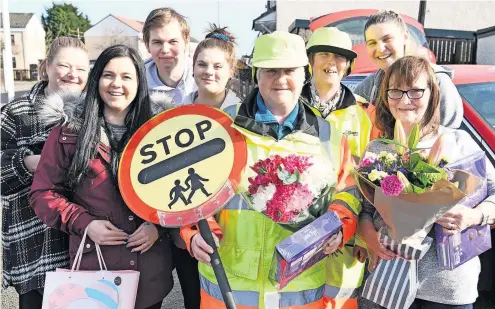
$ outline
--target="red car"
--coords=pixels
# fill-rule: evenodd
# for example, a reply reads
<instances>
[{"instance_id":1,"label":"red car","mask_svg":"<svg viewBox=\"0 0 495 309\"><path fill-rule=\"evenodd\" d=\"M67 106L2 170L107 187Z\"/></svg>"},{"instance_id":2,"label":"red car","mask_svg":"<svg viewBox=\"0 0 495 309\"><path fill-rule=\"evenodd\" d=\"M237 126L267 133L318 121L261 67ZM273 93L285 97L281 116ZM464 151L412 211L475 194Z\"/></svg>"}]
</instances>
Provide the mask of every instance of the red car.
<instances>
[{"instance_id":1,"label":"red car","mask_svg":"<svg viewBox=\"0 0 495 309\"><path fill-rule=\"evenodd\" d=\"M461 128L469 132L485 152L495 166L495 66L483 65L449 65L450 68L454 69L454 83L463 99L464 103L464 119Z\"/></svg>"},{"instance_id":2,"label":"red car","mask_svg":"<svg viewBox=\"0 0 495 309\"><path fill-rule=\"evenodd\" d=\"M356 10L350 10L335 12L315 18L311 19L309 25L310 30L313 31L321 27L336 27L340 30L348 33L351 37L353 44L353 50L358 54L353 71L353 73L369 73L374 72L378 69L367 55L366 45L364 37L364 27L370 15L376 14L379 10L373 9L358 9ZM419 48L418 53L425 55L431 63L436 63L435 55L429 50L423 26L415 19L406 15L401 15L402 19L406 22L410 35L410 39L414 41Z\"/></svg>"},{"instance_id":3,"label":"red car","mask_svg":"<svg viewBox=\"0 0 495 309\"><path fill-rule=\"evenodd\" d=\"M480 146L486 153L491 162L495 165L495 66L487 65L447 65L454 70L454 83L463 99L464 113L464 119L460 128L470 133ZM360 73L356 74L352 74L343 81L350 89L354 89L369 73Z\"/></svg>"}]
</instances>

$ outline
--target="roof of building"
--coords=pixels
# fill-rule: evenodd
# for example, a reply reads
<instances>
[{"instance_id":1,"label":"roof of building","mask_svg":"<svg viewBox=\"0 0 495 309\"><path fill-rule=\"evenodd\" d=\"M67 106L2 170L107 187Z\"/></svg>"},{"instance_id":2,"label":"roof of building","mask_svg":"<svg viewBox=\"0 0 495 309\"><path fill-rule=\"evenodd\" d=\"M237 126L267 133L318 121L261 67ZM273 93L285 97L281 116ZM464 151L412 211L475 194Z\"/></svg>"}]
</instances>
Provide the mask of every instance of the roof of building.
<instances>
[{"instance_id":1,"label":"roof of building","mask_svg":"<svg viewBox=\"0 0 495 309\"><path fill-rule=\"evenodd\" d=\"M109 14L91 27L94 27L102 21L110 16L111 16L130 27L138 32L142 32L144 24L144 22L127 18L121 16L110 14ZM192 37L190 38L191 42L196 43L199 41Z\"/></svg>"},{"instance_id":2,"label":"roof of building","mask_svg":"<svg viewBox=\"0 0 495 309\"><path fill-rule=\"evenodd\" d=\"M10 28L25 28L34 14L35 13L11 13L9 14L10 22ZM3 14L0 14L0 27L3 28Z\"/></svg>"},{"instance_id":3,"label":"roof of building","mask_svg":"<svg viewBox=\"0 0 495 309\"><path fill-rule=\"evenodd\" d=\"M121 16L113 15L112 16L114 17L125 24L137 31L140 32L142 32L143 27L144 23L140 21L129 19Z\"/></svg>"}]
</instances>

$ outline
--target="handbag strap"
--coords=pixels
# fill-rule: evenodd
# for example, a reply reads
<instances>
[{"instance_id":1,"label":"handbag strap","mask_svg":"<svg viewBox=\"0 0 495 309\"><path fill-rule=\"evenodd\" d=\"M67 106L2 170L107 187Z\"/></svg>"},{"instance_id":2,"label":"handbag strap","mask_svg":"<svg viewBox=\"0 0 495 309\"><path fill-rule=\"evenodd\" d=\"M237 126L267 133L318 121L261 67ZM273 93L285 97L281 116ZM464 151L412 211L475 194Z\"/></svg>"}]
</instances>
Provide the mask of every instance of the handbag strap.
<instances>
[{"instance_id":1,"label":"handbag strap","mask_svg":"<svg viewBox=\"0 0 495 309\"><path fill-rule=\"evenodd\" d=\"M84 246L86 239L89 225L87 226L85 230L83 235L75 257L74 262L71 268L71 274L75 269L75 271L79 271L80 265L82 258ZM99 264L100 270L108 270L102 254L101 249L99 245L95 243L95 247Z\"/></svg>"}]
</instances>

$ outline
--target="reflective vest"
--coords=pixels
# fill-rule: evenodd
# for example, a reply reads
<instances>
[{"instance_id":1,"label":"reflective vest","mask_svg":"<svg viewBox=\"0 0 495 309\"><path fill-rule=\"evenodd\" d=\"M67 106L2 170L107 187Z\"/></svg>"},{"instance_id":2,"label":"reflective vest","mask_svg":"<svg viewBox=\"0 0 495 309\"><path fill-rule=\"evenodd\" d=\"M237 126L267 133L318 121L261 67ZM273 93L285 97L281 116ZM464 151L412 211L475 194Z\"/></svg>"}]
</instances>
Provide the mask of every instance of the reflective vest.
<instances>
[{"instance_id":1,"label":"reflective vest","mask_svg":"<svg viewBox=\"0 0 495 309\"><path fill-rule=\"evenodd\" d=\"M351 153L354 157L359 158L361 157L369 142L373 126L370 116L366 109L367 108L373 109L372 105L364 108L363 104L368 104L365 99L357 95L354 95L355 104L342 109L338 109L330 113L325 119L330 122L331 125L336 128L348 139L350 147ZM321 113L314 107L310 106L317 116L321 116Z\"/></svg>"},{"instance_id":2,"label":"reflective vest","mask_svg":"<svg viewBox=\"0 0 495 309\"><path fill-rule=\"evenodd\" d=\"M367 248L365 243L360 237L356 236L348 242L342 250L343 255L336 255L326 258L326 272L327 272L324 296L326 309L348 309L353 308L357 309L357 288L361 286L365 265L353 257L354 244ZM361 97L353 94L347 89L344 100L348 103L344 108L338 109L330 113L326 118L333 128L337 128L348 139L351 153L357 162L364 152L370 140L373 129L373 124L370 118L375 109L371 105L367 106L367 100ZM315 114L321 115L317 108L311 107ZM361 204L355 210L358 215L361 210ZM354 100L354 104L350 103Z\"/></svg>"},{"instance_id":3,"label":"reflective vest","mask_svg":"<svg viewBox=\"0 0 495 309\"><path fill-rule=\"evenodd\" d=\"M237 194L215 218L224 234L218 249L238 308L293 308L304 309L323 308L323 296L325 289L325 260L318 263L298 276L283 289L279 293L268 279L270 267L273 260L275 245L291 235L291 231L285 229L262 214L249 207L240 194ZM326 160L333 167L334 181L337 181L337 174L341 168L342 135L334 131L328 123L318 117L319 137L298 131L291 133L281 140L277 140L271 137L259 135L237 125L232 126L245 136L248 147L248 167L259 161L276 154L284 156L291 154L308 155ZM199 263L200 280L202 291L202 308L224 308L221 293L212 268L205 264ZM333 196L333 206L349 211L358 205L359 201L348 192L339 192ZM256 176L251 169L246 168L237 192L246 192L249 185L247 178ZM234 105L225 111L231 115L236 113ZM357 214L352 211L353 218L357 223Z\"/></svg>"}]
</instances>

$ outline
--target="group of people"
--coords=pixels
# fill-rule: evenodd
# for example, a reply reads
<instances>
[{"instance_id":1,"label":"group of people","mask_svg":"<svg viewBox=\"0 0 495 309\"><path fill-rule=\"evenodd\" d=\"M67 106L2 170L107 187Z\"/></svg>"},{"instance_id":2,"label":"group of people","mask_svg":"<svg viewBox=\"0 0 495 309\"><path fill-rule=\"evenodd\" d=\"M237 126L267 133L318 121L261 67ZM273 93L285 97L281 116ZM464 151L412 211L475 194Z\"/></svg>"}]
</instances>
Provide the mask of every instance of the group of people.
<instances>
[{"instance_id":1,"label":"group of people","mask_svg":"<svg viewBox=\"0 0 495 309\"><path fill-rule=\"evenodd\" d=\"M272 155L306 155L316 157L328 163L332 188L329 210L334 210L342 222L342 230L326 243L327 258L304 272L278 292L268 279L275 245L293 233L251 207L242 197L254 172L245 167L236 195L215 217L208 220L238 308L357 308L366 263L374 265L381 259L397 258L378 241L376 211L372 205L365 205L348 170L365 152L381 150L377 137L393 138L394 122L399 119L408 133L416 122L421 126L421 146L430 147L441 134L452 134L457 139L451 150L460 159L480 149L468 134L457 129L463 117L462 102L448 71L415 54L405 23L396 12L382 11L370 17L364 32L368 55L379 68L352 91L341 82L351 73L356 56L349 35L335 28L322 28L314 31L307 44L298 36L281 30L256 38L252 60L253 78L257 86L242 102L228 87L236 68L235 39L226 29L214 25L192 53L189 47L190 29L184 17L171 8L159 8L149 13L143 28L143 39L152 58L144 63L135 50L121 44L104 49L90 71L86 46L75 38L61 37L54 40L40 70L42 80L26 94L1 108L1 191L3 202L3 287L14 286L19 293L19 308L41 308L45 272L71 266L85 231L89 237L84 245L80 270L99 270L95 244L99 244L109 270L135 270L140 272L136 308L159 308L173 285L172 269L176 269L182 289L185 308L226 308L209 259L212 249L193 226L169 229L145 221L132 213L122 199L117 180L118 165L123 149L135 131L154 115L172 106L187 104L205 104L223 110L233 118L233 127L246 137L249 166ZM476 285L480 268L477 258L451 271L441 270L436 264L436 251L431 249L419 265L419 288L413 308L471 308L477 296ZM457 230L480 224L495 224L495 169L487 160L488 198L476 208L455 207L437 222L446 228ZM329 255L338 249L343 254Z\"/></svg>"}]
</instances>

